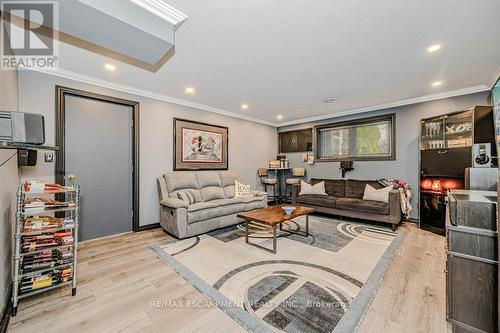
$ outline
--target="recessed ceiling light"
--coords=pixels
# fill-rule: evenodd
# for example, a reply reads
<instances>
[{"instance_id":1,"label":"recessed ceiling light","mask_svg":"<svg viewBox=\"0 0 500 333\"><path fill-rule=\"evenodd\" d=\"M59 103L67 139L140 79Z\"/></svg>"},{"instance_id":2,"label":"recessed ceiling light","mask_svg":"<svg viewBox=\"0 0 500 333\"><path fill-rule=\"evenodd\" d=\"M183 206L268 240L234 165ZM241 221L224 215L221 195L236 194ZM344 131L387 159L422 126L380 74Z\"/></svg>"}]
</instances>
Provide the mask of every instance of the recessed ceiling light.
<instances>
[{"instance_id":1,"label":"recessed ceiling light","mask_svg":"<svg viewBox=\"0 0 500 333\"><path fill-rule=\"evenodd\" d=\"M194 94L195 92L195 88L193 87L186 87L185 89L185 93L190 94Z\"/></svg>"},{"instance_id":2,"label":"recessed ceiling light","mask_svg":"<svg viewBox=\"0 0 500 333\"><path fill-rule=\"evenodd\" d=\"M435 45L430 45L432 46L428 47L427 51L430 53L437 51L441 48L441 44L433 44Z\"/></svg>"},{"instance_id":3,"label":"recessed ceiling light","mask_svg":"<svg viewBox=\"0 0 500 333\"><path fill-rule=\"evenodd\" d=\"M279 120L282 120L283 118L283 116L281 115L277 115L277 117L275 117Z\"/></svg>"},{"instance_id":4,"label":"recessed ceiling light","mask_svg":"<svg viewBox=\"0 0 500 333\"><path fill-rule=\"evenodd\" d=\"M114 72L116 70L116 66L113 64L107 63L103 66L109 71L110 71Z\"/></svg>"},{"instance_id":5,"label":"recessed ceiling light","mask_svg":"<svg viewBox=\"0 0 500 333\"><path fill-rule=\"evenodd\" d=\"M240 106L242 107L240 108L245 110L249 108L249 105L247 104L243 104Z\"/></svg>"},{"instance_id":6,"label":"recessed ceiling light","mask_svg":"<svg viewBox=\"0 0 500 333\"><path fill-rule=\"evenodd\" d=\"M436 81L432 83L433 88L434 87L441 86L442 85L442 81Z\"/></svg>"},{"instance_id":7,"label":"recessed ceiling light","mask_svg":"<svg viewBox=\"0 0 500 333\"><path fill-rule=\"evenodd\" d=\"M331 103L335 101L336 100L332 97L325 97L323 101L326 103Z\"/></svg>"}]
</instances>

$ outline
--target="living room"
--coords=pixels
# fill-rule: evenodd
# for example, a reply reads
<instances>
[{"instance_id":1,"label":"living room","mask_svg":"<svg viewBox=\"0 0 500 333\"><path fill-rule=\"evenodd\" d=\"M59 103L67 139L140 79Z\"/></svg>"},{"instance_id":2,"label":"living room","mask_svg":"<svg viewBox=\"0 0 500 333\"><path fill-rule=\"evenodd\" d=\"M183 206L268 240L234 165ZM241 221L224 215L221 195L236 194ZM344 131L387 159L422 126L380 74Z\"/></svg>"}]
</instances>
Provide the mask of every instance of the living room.
<instances>
[{"instance_id":1,"label":"living room","mask_svg":"<svg viewBox=\"0 0 500 333\"><path fill-rule=\"evenodd\" d=\"M3 241L1 270L2 332L130 331L161 332L498 332L497 148L500 129L500 26L498 1L391 1L289 2L140 0L1 1L0 136L0 232Z\"/></svg>"}]
</instances>

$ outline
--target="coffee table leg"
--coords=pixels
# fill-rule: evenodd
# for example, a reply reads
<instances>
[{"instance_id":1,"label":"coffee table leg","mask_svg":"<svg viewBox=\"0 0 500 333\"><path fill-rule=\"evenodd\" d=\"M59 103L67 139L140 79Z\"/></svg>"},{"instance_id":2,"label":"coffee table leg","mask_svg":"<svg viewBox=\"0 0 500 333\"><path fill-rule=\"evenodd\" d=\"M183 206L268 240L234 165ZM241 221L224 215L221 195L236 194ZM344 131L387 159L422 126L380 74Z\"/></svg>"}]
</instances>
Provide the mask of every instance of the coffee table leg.
<instances>
[{"instance_id":1,"label":"coffee table leg","mask_svg":"<svg viewBox=\"0 0 500 333\"><path fill-rule=\"evenodd\" d=\"M305 237L308 237L309 235L309 215L306 215L306 224Z\"/></svg>"},{"instance_id":2,"label":"coffee table leg","mask_svg":"<svg viewBox=\"0 0 500 333\"><path fill-rule=\"evenodd\" d=\"M249 224L248 220L245 220L245 242L248 243L249 243Z\"/></svg>"},{"instance_id":3,"label":"coffee table leg","mask_svg":"<svg viewBox=\"0 0 500 333\"><path fill-rule=\"evenodd\" d=\"M298 231L292 230L289 228L286 230L283 231L286 232L290 234L298 235L304 237L309 237L309 215L305 215L306 220L305 231ZM280 226L280 230L282 230L281 228Z\"/></svg>"},{"instance_id":4,"label":"coffee table leg","mask_svg":"<svg viewBox=\"0 0 500 333\"><path fill-rule=\"evenodd\" d=\"M249 241L249 221L245 220L245 242L248 244L253 246L271 253L276 254L277 248L277 225L273 225L272 228L272 248L268 248L258 244Z\"/></svg>"},{"instance_id":5,"label":"coffee table leg","mask_svg":"<svg viewBox=\"0 0 500 333\"><path fill-rule=\"evenodd\" d=\"M277 246L277 230L276 225L273 225L273 253L276 254Z\"/></svg>"}]
</instances>

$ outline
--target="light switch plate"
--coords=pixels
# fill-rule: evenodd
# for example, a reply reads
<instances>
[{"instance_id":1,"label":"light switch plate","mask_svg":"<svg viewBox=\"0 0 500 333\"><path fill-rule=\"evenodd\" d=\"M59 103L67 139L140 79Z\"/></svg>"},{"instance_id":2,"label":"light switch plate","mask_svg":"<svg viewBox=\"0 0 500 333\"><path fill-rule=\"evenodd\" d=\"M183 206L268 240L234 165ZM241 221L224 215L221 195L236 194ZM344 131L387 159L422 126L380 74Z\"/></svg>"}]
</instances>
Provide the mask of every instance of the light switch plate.
<instances>
[{"instance_id":1,"label":"light switch plate","mask_svg":"<svg viewBox=\"0 0 500 333\"><path fill-rule=\"evenodd\" d=\"M53 153L49 152L48 152L44 154L44 158L45 162L50 163L54 162L53 161L53 155L54 157Z\"/></svg>"}]
</instances>

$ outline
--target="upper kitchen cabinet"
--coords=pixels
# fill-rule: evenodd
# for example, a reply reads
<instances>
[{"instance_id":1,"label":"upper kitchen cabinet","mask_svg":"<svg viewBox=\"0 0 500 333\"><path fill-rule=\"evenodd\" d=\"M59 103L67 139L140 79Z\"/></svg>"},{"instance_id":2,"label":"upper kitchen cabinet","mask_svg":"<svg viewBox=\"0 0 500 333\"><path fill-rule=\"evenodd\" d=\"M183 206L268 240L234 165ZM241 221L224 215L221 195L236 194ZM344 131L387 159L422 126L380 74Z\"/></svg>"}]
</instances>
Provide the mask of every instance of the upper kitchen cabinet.
<instances>
[{"instance_id":1,"label":"upper kitchen cabinet","mask_svg":"<svg viewBox=\"0 0 500 333\"><path fill-rule=\"evenodd\" d=\"M309 129L305 129L283 132L279 133L279 153L303 152L312 151L312 128L307 128Z\"/></svg>"}]
</instances>

